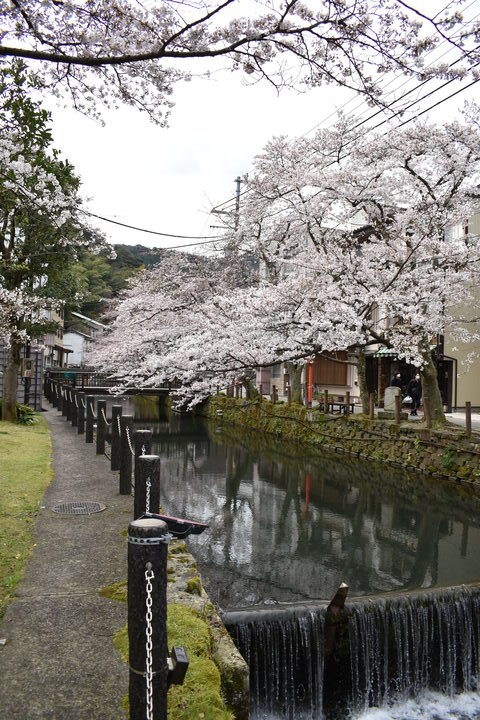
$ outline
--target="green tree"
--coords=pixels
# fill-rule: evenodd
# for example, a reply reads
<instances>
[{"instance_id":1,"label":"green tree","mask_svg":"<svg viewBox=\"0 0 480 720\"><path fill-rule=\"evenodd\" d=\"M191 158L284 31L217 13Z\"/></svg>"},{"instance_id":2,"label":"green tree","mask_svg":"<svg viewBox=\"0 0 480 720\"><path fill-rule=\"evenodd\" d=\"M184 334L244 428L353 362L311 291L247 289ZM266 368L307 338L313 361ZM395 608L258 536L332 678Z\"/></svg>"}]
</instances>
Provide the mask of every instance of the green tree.
<instances>
[{"instance_id":1,"label":"green tree","mask_svg":"<svg viewBox=\"0 0 480 720\"><path fill-rule=\"evenodd\" d=\"M8 420L15 419L17 386L22 344L32 338L37 338L53 327L47 311L59 308L64 300L76 294L78 287L68 282L74 262L80 249L94 246L101 247L103 242L95 231L87 229L79 217L80 200L78 195L79 181L71 166L51 145L52 139L49 124L49 114L29 94L40 87L35 77L27 74L21 61L0 68L0 335L7 343L8 351L3 387L2 418Z\"/></svg>"}]
</instances>

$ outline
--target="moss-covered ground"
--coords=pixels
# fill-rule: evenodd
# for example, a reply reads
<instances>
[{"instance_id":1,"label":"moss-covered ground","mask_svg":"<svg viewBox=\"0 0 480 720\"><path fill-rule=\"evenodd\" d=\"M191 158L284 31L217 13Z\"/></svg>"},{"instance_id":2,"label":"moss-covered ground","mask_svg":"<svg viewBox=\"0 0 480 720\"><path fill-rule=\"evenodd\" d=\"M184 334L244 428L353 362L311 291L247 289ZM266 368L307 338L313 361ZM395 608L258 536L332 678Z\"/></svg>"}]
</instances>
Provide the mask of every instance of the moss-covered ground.
<instances>
[{"instance_id":1,"label":"moss-covered ground","mask_svg":"<svg viewBox=\"0 0 480 720\"><path fill-rule=\"evenodd\" d=\"M221 694L221 680L219 671L212 658L212 639L208 622L196 611L182 604L172 603L168 604L167 621L168 646L184 646L189 658L189 665L184 684L180 686L172 685L168 692L168 720L233 720L233 714L227 709ZM127 587L124 581L104 588L99 592L103 596L123 601L127 600ZM128 663L128 633L126 625L114 636L114 642L124 661ZM128 706L128 698L124 699L124 706Z\"/></svg>"},{"instance_id":2,"label":"moss-covered ground","mask_svg":"<svg viewBox=\"0 0 480 720\"><path fill-rule=\"evenodd\" d=\"M32 425L24 425L0 421L0 618L3 614L8 601L22 576L25 564L34 544L33 533L35 518L39 508L41 498L52 477L51 462L51 442L49 429L44 419L40 416L38 422Z\"/></svg>"}]
</instances>

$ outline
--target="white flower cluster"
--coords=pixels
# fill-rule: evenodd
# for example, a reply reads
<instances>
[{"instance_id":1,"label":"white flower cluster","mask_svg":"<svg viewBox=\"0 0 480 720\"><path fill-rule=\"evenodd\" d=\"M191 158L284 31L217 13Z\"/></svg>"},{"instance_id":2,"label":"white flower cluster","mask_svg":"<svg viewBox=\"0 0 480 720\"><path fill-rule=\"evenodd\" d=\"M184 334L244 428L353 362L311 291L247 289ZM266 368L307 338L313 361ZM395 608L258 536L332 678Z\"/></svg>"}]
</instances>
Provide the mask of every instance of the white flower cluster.
<instances>
[{"instance_id":1,"label":"white flower cluster","mask_svg":"<svg viewBox=\"0 0 480 720\"><path fill-rule=\"evenodd\" d=\"M127 0L74 0L67 2L23 0L0 3L3 55L22 57L27 61L34 60L36 69L52 92L68 92L77 109L98 115L99 102L109 104L128 103L146 111L159 123L167 122L174 83L189 78L194 60L212 59L226 56L234 69L241 69L254 80L266 79L278 87L294 83L298 86L334 83L353 88L374 100L382 93L375 73L396 70L424 79L432 76L463 77L478 65L477 23L466 24L458 11L452 12L450 5L430 19L407 5L393 0L341 0L318 0L306 2L272 0L265 5L253 2L241 3L246 16L235 16L232 2L155 2L148 5ZM423 63L423 56L448 35L459 56L455 63Z\"/></svg>"},{"instance_id":2,"label":"white flower cluster","mask_svg":"<svg viewBox=\"0 0 480 720\"><path fill-rule=\"evenodd\" d=\"M422 366L429 354L431 339L448 328L456 329L459 341L465 342L474 337L454 309L467 306L472 311L480 302L475 290L480 260L480 239L470 234L454 237L448 227L473 213L479 200L480 166L480 129L470 118L466 123L454 122L441 127L420 123L387 136L380 134L350 145L349 155L340 160L342 147L351 139L350 125L342 121L332 130L320 131L315 138L289 141L283 138L272 141L258 159L245 196L240 227L222 262L176 253L166 255L159 267L139 278L119 305L112 331L97 348L93 360L128 384L159 385L168 380L179 383L178 398L199 400L257 366L304 358L321 352L370 347L382 342L407 361Z\"/></svg>"}]
</instances>

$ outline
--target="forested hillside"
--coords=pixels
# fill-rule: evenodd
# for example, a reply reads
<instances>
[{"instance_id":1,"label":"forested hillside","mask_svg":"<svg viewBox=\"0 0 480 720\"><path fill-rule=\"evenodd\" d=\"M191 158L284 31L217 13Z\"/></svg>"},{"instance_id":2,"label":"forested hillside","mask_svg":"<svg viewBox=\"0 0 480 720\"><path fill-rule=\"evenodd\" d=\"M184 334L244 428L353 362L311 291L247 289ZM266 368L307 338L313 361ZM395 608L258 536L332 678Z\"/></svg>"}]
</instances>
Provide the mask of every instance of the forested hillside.
<instances>
[{"instance_id":1,"label":"forested hillside","mask_svg":"<svg viewBox=\"0 0 480 720\"><path fill-rule=\"evenodd\" d=\"M80 301L69 303L66 309L66 327L69 327L69 316L71 311L76 311L93 319L101 320L102 316L106 309L108 300L117 296L121 291L127 287L129 278L141 269L155 265L162 256L162 248L150 248L140 245L122 245L113 245L116 257L111 260L106 252L97 255L89 252L83 252L73 270L70 280Z\"/></svg>"}]
</instances>

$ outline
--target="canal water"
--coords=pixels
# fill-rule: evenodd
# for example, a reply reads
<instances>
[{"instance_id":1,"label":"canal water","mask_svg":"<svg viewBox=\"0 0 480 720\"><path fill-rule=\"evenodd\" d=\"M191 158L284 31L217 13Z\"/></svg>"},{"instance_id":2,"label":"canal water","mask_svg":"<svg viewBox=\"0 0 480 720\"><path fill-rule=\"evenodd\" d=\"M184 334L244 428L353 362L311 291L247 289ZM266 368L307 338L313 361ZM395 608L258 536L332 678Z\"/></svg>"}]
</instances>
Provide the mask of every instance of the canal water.
<instances>
[{"instance_id":1,"label":"canal water","mask_svg":"<svg viewBox=\"0 0 480 720\"><path fill-rule=\"evenodd\" d=\"M252 716L255 720L319 720L323 718L350 717L359 720L464 720L480 717L479 596L465 589L445 594L432 603L422 596L397 602L396 593L471 583L480 580L480 499L473 493L427 477L333 454L310 456L302 448L254 433L178 415L154 422L139 419L143 411L137 407L137 426L153 429L153 452L161 456L161 504L165 513L209 523L208 531L187 541L195 556L209 597L235 622L227 626L251 668ZM348 583L351 597L356 597L348 627L349 661L336 663L348 680L340 710L324 706L323 677L328 663L323 656L323 628L326 600L330 599L341 582Z\"/></svg>"}]
</instances>

